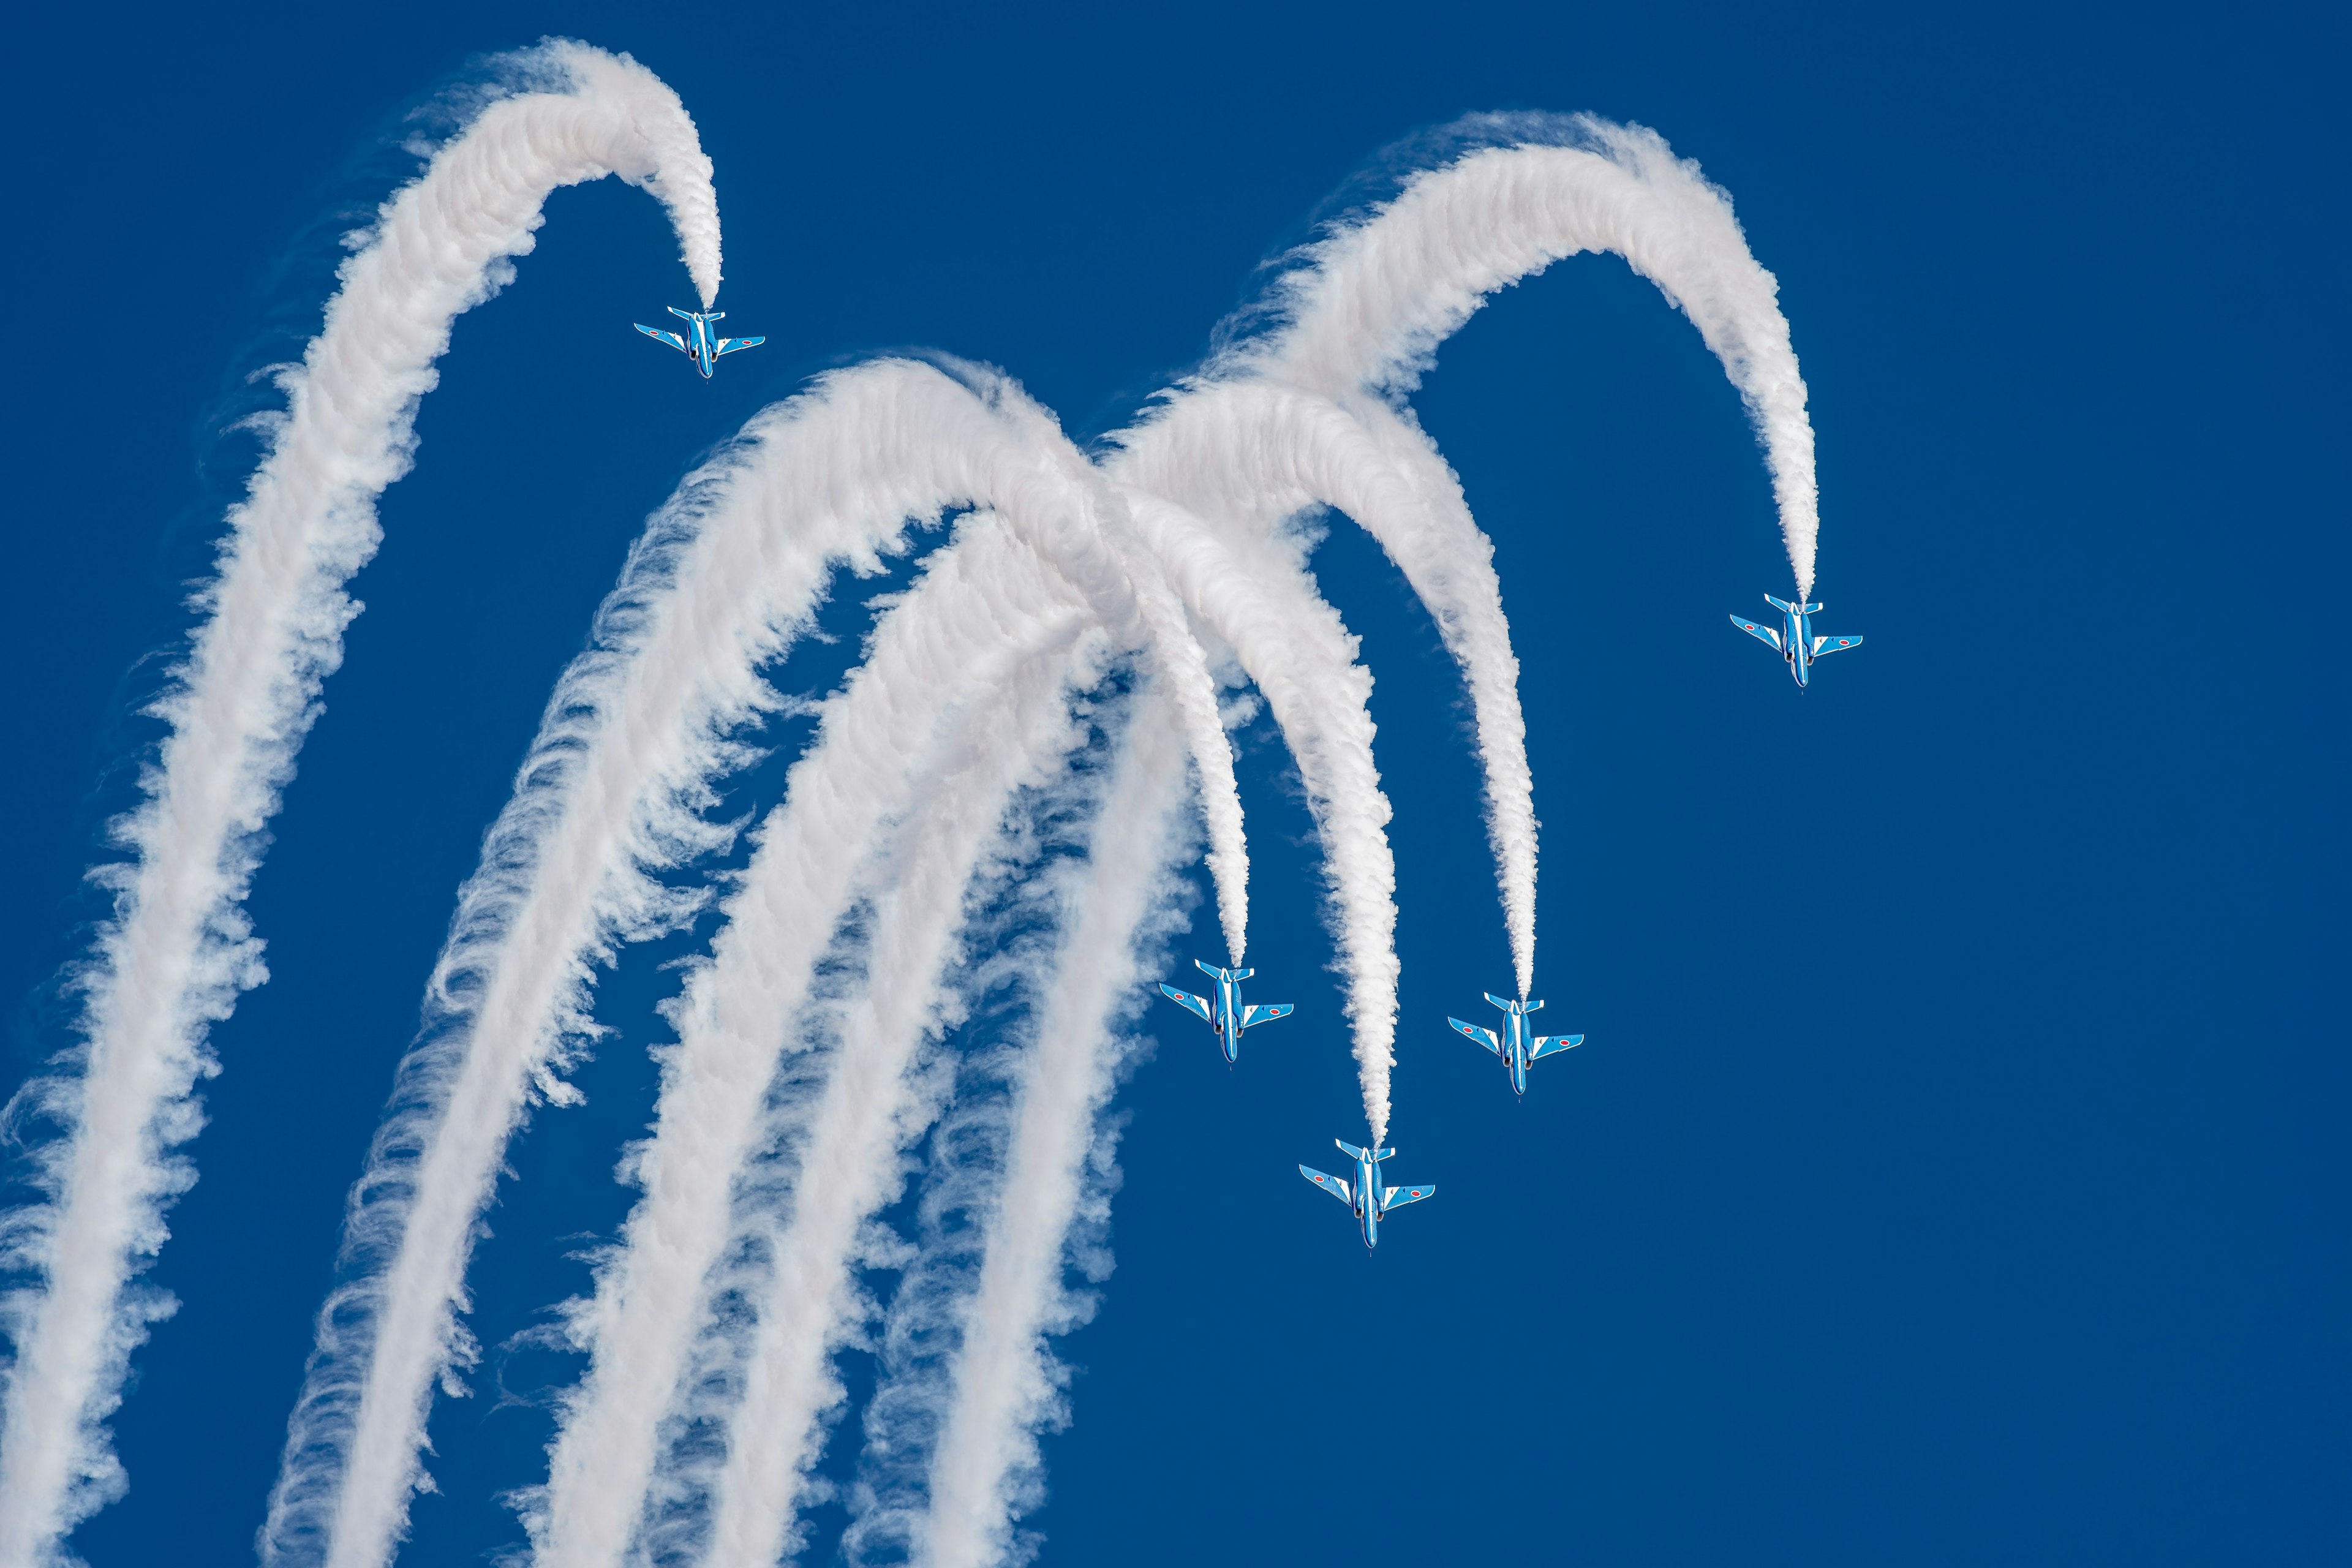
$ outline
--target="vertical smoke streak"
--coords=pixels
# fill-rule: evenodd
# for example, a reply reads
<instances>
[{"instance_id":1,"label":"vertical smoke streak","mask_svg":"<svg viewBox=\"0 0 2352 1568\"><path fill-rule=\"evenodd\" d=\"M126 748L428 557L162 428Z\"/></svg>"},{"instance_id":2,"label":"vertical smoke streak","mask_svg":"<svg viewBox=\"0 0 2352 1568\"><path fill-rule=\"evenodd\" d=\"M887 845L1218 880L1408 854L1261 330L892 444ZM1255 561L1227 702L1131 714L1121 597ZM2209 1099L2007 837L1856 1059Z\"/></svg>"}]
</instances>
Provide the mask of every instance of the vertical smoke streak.
<instances>
[{"instance_id":1,"label":"vertical smoke streak","mask_svg":"<svg viewBox=\"0 0 2352 1568\"><path fill-rule=\"evenodd\" d=\"M667 206L698 288L712 294L719 282L719 223L708 162L677 96L632 60L560 42L503 62L513 75L564 89L520 92L492 102L383 209L368 243L345 263L321 331L281 383L289 408L229 526L187 659L152 710L172 731L142 783L148 798L113 829L132 859L98 879L113 889L116 907L74 984L82 999L77 1076L56 1076L28 1090L70 1131L37 1157L47 1204L9 1218L9 1261L42 1281L8 1303L15 1350L0 1425L0 1565L26 1568L53 1560L63 1534L125 1485L103 1432L148 1313L126 1303L129 1282L164 1239L163 1210L194 1176L179 1149L202 1123L193 1085L215 1069L206 1034L264 974L243 902L263 849L263 837L356 607L342 589L380 542L373 501L413 461L415 414L458 314L493 294L532 243L551 189L613 174L651 189Z\"/></svg>"},{"instance_id":2,"label":"vertical smoke streak","mask_svg":"<svg viewBox=\"0 0 2352 1568\"><path fill-rule=\"evenodd\" d=\"M818 737L789 773L784 800L765 823L741 889L725 904L727 921L673 1013L680 1041L667 1052L654 1135L634 1163L643 1193L589 1301L573 1312L572 1334L593 1358L551 1450L549 1487L530 1510L537 1562L565 1566L616 1563L629 1546L656 1453L656 1430L675 1399L710 1272L730 1238L729 1191L763 1133L762 1097L808 1013L818 964L855 901L856 874L890 821L924 819L949 808L939 795L962 776L933 757L950 717L975 725L1007 679L1074 636L1084 618L999 519L982 513L927 563L927 572L877 630L866 663L824 709Z\"/></svg>"},{"instance_id":3,"label":"vertical smoke streak","mask_svg":"<svg viewBox=\"0 0 2352 1568\"><path fill-rule=\"evenodd\" d=\"M983 487L997 453L1024 438L982 395L929 365L894 359L838 373L752 420L738 442L689 479L651 524L599 616L595 644L565 673L459 907L427 991L425 1031L405 1059L346 1217L342 1283L326 1301L261 1542L265 1560L381 1563L403 1531L434 1383L470 1354L457 1315L477 1223L532 1089L559 1101L569 1092L556 1074L588 1030L589 985L614 944L663 930L697 904L664 889L652 873L686 864L726 837L701 820L714 780L747 754L730 735L776 700L758 674L803 632L835 570L879 571L882 554L905 548L908 522L932 521Z\"/></svg>"},{"instance_id":4,"label":"vertical smoke streak","mask_svg":"<svg viewBox=\"0 0 2352 1568\"><path fill-rule=\"evenodd\" d=\"M1174 814L1181 803L1181 759L1149 700L1139 700L1129 719L1080 862L1066 868L1055 891L1060 915L1047 987L1034 1005L1034 1041L1021 1058L1001 1183L983 1218L977 1274L935 1284L952 1301L929 1310L951 1317L961 1343L929 1378L904 1377L876 1396L876 1410L892 1405L901 1442L929 1436L910 1456L879 1460L869 1435L867 1488L877 1471L929 1459L922 1476L927 1500L908 1484L878 1489L850 1533L853 1560L865 1560L865 1547L898 1545L929 1568L971 1568L1013 1556L1013 1519L1039 1498L1037 1433L1065 1421L1064 1376L1046 1343L1091 1315L1092 1295L1066 1289L1074 1226L1107 1224L1116 1136L1101 1117L1130 1044L1118 1033L1139 1006L1142 990L1139 936L1171 902L1171 878L1183 846ZM1090 1257L1084 1266L1098 1279L1105 1261Z\"/></svg>"},{"instance_id":5,"label":"vertical smoke streak","mask_svg":"<svg viewBox=\"0 0 2352 1568\"><path fill-rule=\"evenodd\" d=\"M854 1308L850 1264L861 1226L896 1194L900 1151L919 1137L935 1109L913 1092L912 1073L920 1048L940 1026L946 977L963 922L965 892L1016 788L1037 786L1083 737L1066 715L1066 693L1097 679L1104 646L1098 641L1076 658L1050 653L1031 658L988 710L972 714L945 767L957 784L938 793L940 806L906 826L906 837L873 890L861 985L843 1014L832 1060L811 1098L788 1100L771 1119L769 1143L793 1150L791 1213L780 1221L753 1220L769 1237L770 1266L761 1285L721 1468L710 1485L709 1563L772 1563L794 1548L793 1512L814 1456L821 1415L842 1397L830 1361ZM755 885L790 876L777 864L754 872Z\"/></svg>"}]
</instances>

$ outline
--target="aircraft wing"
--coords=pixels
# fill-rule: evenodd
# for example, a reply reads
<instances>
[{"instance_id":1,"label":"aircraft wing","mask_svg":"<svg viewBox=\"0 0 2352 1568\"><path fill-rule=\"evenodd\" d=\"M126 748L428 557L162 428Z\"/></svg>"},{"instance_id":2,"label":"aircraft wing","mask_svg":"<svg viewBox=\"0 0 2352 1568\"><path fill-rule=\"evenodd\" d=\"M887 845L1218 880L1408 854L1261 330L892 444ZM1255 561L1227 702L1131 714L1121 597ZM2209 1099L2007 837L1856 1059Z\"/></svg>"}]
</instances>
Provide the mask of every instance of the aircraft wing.
<instances>
[{"instance_id":1,"label":"aircraft wing","mask_svg":"<svg viewBox=\"0 0 2352 1568\"><path fill-rule=\"evenodd\" d=\"M1435 1189L1433 1185L1407 1187L1387 1187L1381 1204L1381 1211L1384 1215L1396 1207L1434 1195Z\"/></svg>"},{"instance_id":2,"label":"aircraft wing","mask_svg":"<svg viewBox=\"0 0 2352 1568\"><path fill-rule=\"evenodd\" d=\"M682 353L688 353L688 345L680 336L675 333L652 328L640 323L633 323L637 331Z\"/></svg>"},{"instance_id":3,"label":"aircraft wing","mask_svg":"<svg viewBox=\"0 0 2352 1568\"><path fill-rule=\"evenodd\" d=\"M1245 1029L1259 1024L1287 1016L1295 1011L1295 1005L1282 1004L1278 1005L1250 1005L1244 1008L1242 1027Z\"/></svg>"},{"instance_id":4,"label":"aircraft wing","mask_svg":"<svg viewBox=\"0 0 2352 1568\"><path fill-rule=\"evenodd\" d=\"M1860 645L1864 639L1859 637L1826 637L1817 636L1813 640L1812 655L1817 658L1832 651L1840 651Z\"/></svg>"},{"instance_id":5,"label":"aircraft wing","mask_svg":"<svg viewBox=\"0 0 2352 1568\"><path fill-rule=\"evenodd\" d=\"M1503 1046L1497 1036L1491 1030L1449 1017L1447 1022L1459 1032L1498 1056L1503 1055Z\"/></svg>"},{"instance_id":6,"label":"aircraft wing","mask_svg":"<svg viewBox=\"0 0 2352 1568\"><path fill-rule=\"evenodd\" d=\"M1209 1004L1202 998L1181 992L1162 983L1159 987L1168 998L1180 1004L1205 1022L1214 1022Z\"/></svg>"},{"instance_id":7,"label":"aircraft wing","mask_svg":"<svg viewBox=\"0 0 2352 1568\"><path fill-rule=\"evenodd\" d=\"M1785 651L1782 635L1779 629L1763 626L1732 615L1729 619L1738 627L1772 647L1778 651Z\"/></svg>"},{"instance_id":8,"label":"aircraft wing","mask_svg":"<svg viewBox=\"0 0 2352 1568\"><path fill-rule=\"evenodd\" d=\"M1529 1061L1580 1046L1585 1038L1580 1034L1562 1037L1539 1037L1535 1039L1529 1053Z\"/></svg>"},{"instance_id":9,"label":"aircraft wing","mask_svg":"<svg viewBox=\"0 0 2352 1568\"><path fill-rule=\"evenodd\" d=\"M1352 1208L1354 1201L1351 1186L1347 1181L1318 1172L1301 1164L1298 1168L1303 1176Z\"/></svg>"},{"instance_id":10,"label":"aircraft wing","mask_svg":"<svg viewBox=\"0 0 2352 1568\"><path fill-rule=\"evenodd\" d=\"M723 338L718 341L714 353L714 357L764 343L765 339L762 335L741 338Z\"/></svg>"}]
</instances>

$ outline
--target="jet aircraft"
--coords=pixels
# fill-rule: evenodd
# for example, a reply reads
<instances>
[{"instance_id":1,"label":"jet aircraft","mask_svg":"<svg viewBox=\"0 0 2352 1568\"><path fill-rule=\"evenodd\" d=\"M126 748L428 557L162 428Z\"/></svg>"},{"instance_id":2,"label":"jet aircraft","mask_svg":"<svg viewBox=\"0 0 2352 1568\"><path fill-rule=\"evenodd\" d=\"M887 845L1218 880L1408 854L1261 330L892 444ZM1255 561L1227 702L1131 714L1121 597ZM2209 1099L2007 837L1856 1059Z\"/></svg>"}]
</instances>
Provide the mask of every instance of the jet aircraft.
<instances>
[{"instance_id":1,"label":"jet aircraft","mask_svg":"<svg viewBox=\"0 0 2352 1568\"><path fill-rule=\"evenodd\" d=\"M1288 1016L1296 1009L1289 1004L1244 1005L1240 998L1239 983L1254 975L1254 969L1224 970L1196 960L1196 967L1217 981L1213 999L1202 998L1178 990L1163 983L1159 987L1164 994L1211 1024L1229 1066L1237 1061L1239 1035L1246 1028Z\"/></svg>"},{"instance_id":2,"label":"jet aircraft","mask_svg":"<svg viewBox=\"0 0 2352 1568\"><path fill-rule=\"evenodd\" d=\"M1729 617L1735 626L1780 651L1799 688L1807 687L1813 660L1825 654L1861 646L1863 637L1827 637L1812 633L1809 617L1822 608L1822 604L1789 604L1767 594L1767 602L1782 613L1782 626L1776 629L1733 616Z\"/></svg>"},{"instance_id":3,"label":"jet aircraft","mask_svg":"<svg viewBox=\"0 0 2352 1568\"><path fill-rule=\"evenodd\" d=\"M765 337L727 338L718 337L711 324L724 318L724 312L696 313L670 307L670 313L689 322L686 336L633 322L638 331L687 353L705 379L712 378L717 357L763 343Z\"/></svg>"},{"instance_id":4,"label":"jet aircraft","mask_svg":"<svg viewBox=\"0 0 2352 1568\"><path fill-rule=\"evenodd\" d=\"M1336 1145L1357 1162L1354 1182L1323 1173L1303 1164L1298 1167L1302 1176L1350 1206L1359 1220L1360 1233L1368 1248L1376 1247L1379 1221L1396 1207L1434 1195L1434 1185L1381 1187L1378 1164L1395 1154L1393 1149L1369 1151L1335 1139Z\"/></svg>"},{"instance_id":5,"label":"jet aircraft","mask_svg":"<svg viewBox=\"0 0 2352 1568\"><path fill-rule=\"evenodd\" d=\"M1507 1014L1506 1028L1500 1038L1494 1031L1451 1017L1447 1021L1457 1031L1503 1058L1516 1094L1525 1096L1528 1067L1534 1061L1582 1044L1584 1036L1532 1037L1528 1015L1544 1006L1542 1000L1526 1003L1512 1002L1493 994L1485 994L1487 1001Z\"/></svg>"}]
</instances>

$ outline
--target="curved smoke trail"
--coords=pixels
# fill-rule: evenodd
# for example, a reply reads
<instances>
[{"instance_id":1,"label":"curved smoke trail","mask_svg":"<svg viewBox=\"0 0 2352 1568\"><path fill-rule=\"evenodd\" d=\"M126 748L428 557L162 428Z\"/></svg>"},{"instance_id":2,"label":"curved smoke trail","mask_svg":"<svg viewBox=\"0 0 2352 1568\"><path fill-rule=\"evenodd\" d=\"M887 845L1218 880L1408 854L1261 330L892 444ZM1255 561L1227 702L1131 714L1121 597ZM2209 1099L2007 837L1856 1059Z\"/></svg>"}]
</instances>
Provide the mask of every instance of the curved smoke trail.
<instances>
[{"instance_id":1,"label":"curved smoke trail","mask_svg":"<svg viewBox=\"0 0 2352 1568\"><path fill-rule=\"evenodd\" d=\"M1522 995L1533 983L1537 832L1517 673L1489 541L1473 519L1455 476L1423 432L1386 406L1359 399L1352 409L1268 377L1192 380L1140 426L1113 437L1122 448L1109 468L1124 483L1181 502L1196 514L1260 535L1275 532L1290 517L1317 507L1331 507L1352 518L1378 541L1422 600L1463 669L1472 698L1502 897Z\"/></svg>"},{"instance_id":2,"label":"curved smoke trail","mask_svg":"<svg viewBox=\"0 0 2352 1568\"><path fill-rule=\"evenodd\" d=\"M503 62L516 81L541 87L494 100L383 209L367 244L345 262L321 331L281 383L289 408L230 524L214 578L196 601L206 618L155 712L172 730L142 782L148 799L113 828L132 860L103 875L116 906L74 984L82 1000L76 1075L39 1082L30 1090L72 1131L37 1157L47 1203L10 1219L10 1263L38 1274L42 1285L9 1303L14 1343L0 1441L0 1565L50 1561L64 1532L124 1486L102 1429L151 1311L126 1303L129 1282L164 1239L163 1210L194 1176L179 1149L201 1125L194 1082L216 1069L205 1037L265 972L243 906L274 811L356 607L341 590L380 541L373 500L412 463L414 418L457 314L487 299L511 276L510 258L530 251L551 189L614 174L653 191L667 207L698 286L709 299L719 284L719 224L709 162L676 95L631 59L554 42Z\"/></svg>"},{"instance_id":3,"label":"curved smoke trail","mask_svg":"<svg viewBox=\"0 0 2352 1568\"><path fill-rule=\"evenodd\" d=\"M1818 498L1807 396L1772 276L1753 259L1727 195L1649 129L1580 116L1472 117L1452 129L1459 137L1497 141L1411 178L1393 199L1337 226L1276 282L1268 303L1279 324L1213 359L1208 376L1257 375L1312 390L1343 404L1373 397L1400 405L1433 363L1436 349L1497 290L1584 250L1617 254L1690 318L1741 395L1763 445L1800 595L1811 592L1818 531Z\"/></svg>"},{"instance_id":4,"label":"curved smoke trail","mask_svg":"<svg viewBox=\"0 0 2352 1568\"><path fill-rule=\"evenodd\" d=\"M715 799L710 784L749 754L731 735L777 700L758 674L803 632L835 570L880 571L884 554L905 549L908 523L931 521L982 488L989 455L1024 439L983 395L926 363L887 360L827 377L807 394L763 413L655 518L599 616L595 645L566 671L459 907L426 994L426 1027L406 1058L345 1221L344 1282L327 1300L263 1538L265 1554L370 1565L385 1561L403 1529L434 1383L471 1352L457 1316L478 1218L533 1089L559 1101L570 1092L556 1075L586 1034L593 970L615 943L668 929L696 906L655 879L725 841L698 814Z\"/></svg>"},{"instance_id":5,"label":"curved smoke trail","mask_svg":"<svg viewBox=\"0 0 2352 1568\"><path fill-rule=\"evenodd\" d=\"M1745 398L1767 448L1801 593L1810 591L1816 521L1804 394L1770 279L1748 256L1726 197L1650 132L1590 119L1515 117L1468 121L1447 134L1505 142L1412 176L1399 199L1343 226L1276 285L1277 327L1215 359L1138 429L1121 435L1108 469L1121 480L1270 536L1301 509L1328 504L1349 514L1378 538L1434 616L1471 685L1487 782L1491 826L1522 995L1532 979L1535 838L1516 677L1488 542L1470 518L1454 475L1401 401L1449 334L1496 288L1580 249L1615 250L1692 316ZM1056 1416L1055 1381L1042 1338L1056 1311L1058 1247L1041 1238L1078 1194L1076 1175L1041 1176L1073 1142L1068 1100L1060 1119L1037 1116L1026 1098L961 1323L962 1345L945 1366L908 1373L877 1391L874 1408L913 1410L898 1426L930 1442L929 1512L918 1517L905 1495L883 1498L858 1533L910 1544L919 1561L940 1565L999 1562L1017 1556L1010 1520L1035 1497L1035 1426ZM908 1458L868 1450L868 1471L905 1470ZM1108 928L1088 934L1099 945L1118 940ZM942 1265L918 1258L910 1278Z\"/></svg>"},{"instance_id":6,"label":"curved smoke trail","mask_svg":"<svg viewBox=\"0 0 2352 1568\"><path fill-rule=\"evenodd\" d=\"M1066 694L1098 680L1108 643L1092 640L1027 659L986 708L971 715L945 765L957 781L920 819L909 821L873 892L864 931L863 974L841 1017L832 1062L811 1097L788 1100L770 1121L770 1144L793 1147L790 1214L757 1222L772 1259L763 1278L745 1290L757 1310L740 1361L741 1395L728 1416L725 1462L709 1483L709 1563L773 1562L797 1546L793 1517L814 1456L820 1416L842 1397L830 1361L855 1313L851 1269L861 1229L895 1194L904 1176L898 1152L919 1138L937 1106L918 1089L914 1069L923 1045L939 1037L969 888L1019 788L1041 788L1085 736L1069 717Z\"/></svg>"},{"instance_id":7,"label":"curved smoke trail","mask_svg":"<svg viewBox=\"0 0 2352 1568\"><path fill-rule=\"evenodd\" d=\"M704 993L742 1015L741 988L763 985L752 1012L789 1022L803 1010L819 961L850 903L850 879L864 844L905 803L906 762L943 704L984 700L982 679L1012 629L1034 622L1003 607L1020 602L1020 573L1044 571L1070 587L1120 648L1146 654L1176 710L1208 803L1212 837L1233 835L1231 863L1245 875L1238 799L1206 660L1155 563L1142 555L1116 495L1045 415L1006 383L989 383L989 405L1018 432L1017 443L974 450L968 498L992 506L999 525L958 542L884 625L935 624L929 639L905 644L886 634L798 767L758 863L800 878L782 912L738 900L718 949L760 955L747 979L722 963ZM574 1330L593 1361L551 1452L550 1487L532 1512L541 1562L611 1563L627 1547L655 1454L654 1434L686 1362L681 1323L727 1244L726 1192L754 1147L755 1110L788 1038L781 1021L769 1032L711 1025L687 1007L680 1044L669 1057L655 1135L636 1166L646 1194ZM971 603L960 586L980 573L998 587ZM1024 568L999 559L1015 540L1037 558ZM1238 893L1220 904L1239 945ZM755 938L732 931L747 918L758 923Z\"/></svg>"},{"instance_id":8,"label":"curved smoke trail","mask_svg":"<svg viewBox=\"0 0 2352 1568\"><path fill-rule=\"evenodd\" d=\"M654 1135L632 1163L644 1194L572 1330L592 1360L551 1450L548 1491L530 1510L537 1559L549 1563L616 1563L635 1531L657 1449L656 1429L674 1404L711 1271L720 1263L731 1233L729 1194L755 1150L781 1135L764 1101L782 1057L799 1043L820 963L858 897L857 874L891 822L934 816L958 775L929 761L944 714L982 711L1013 673L1073 637L1083 616L1046 591L1045 573L998 519L981 513L929 560L923 576L877 630L866 664L824 708L817 739L789 773L783 802L759 830L759 845L710 953L671 1011L680 1039L667 1051Z\"/></svg>"}]
</instances>

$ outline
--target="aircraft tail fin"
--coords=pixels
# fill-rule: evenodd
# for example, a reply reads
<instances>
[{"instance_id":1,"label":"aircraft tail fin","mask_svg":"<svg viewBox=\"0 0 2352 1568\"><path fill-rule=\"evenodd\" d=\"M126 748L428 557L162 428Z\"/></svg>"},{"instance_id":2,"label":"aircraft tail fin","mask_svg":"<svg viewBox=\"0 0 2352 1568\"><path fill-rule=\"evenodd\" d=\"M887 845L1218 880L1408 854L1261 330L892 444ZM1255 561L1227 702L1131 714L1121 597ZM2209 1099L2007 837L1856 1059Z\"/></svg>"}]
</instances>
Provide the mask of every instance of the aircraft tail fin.
<instances>
[{"instance_id":1,"label":"aircraft tail fin","mask_svg":"<svg viewBox=\"0 0 2352 1568\"><path fill-rule=\"evenodd\" d=\"M1507 1013L1512 1011L1512 1003L1507 999L1488 992L1485 997L1491 1005Z\"/></svg>"},{"instance_id":2,"label":"aircraft tail fin","mask_svg":"<svg viewBox=\"0 0 2352 1568\"><path fill-rule=\"evenodd\" d=\"M1360 1160L1365 1157L1366 1151L1341 1140L1335 1139L1335 1145L1351 1158Z\"/></svg>"},{"instance_id":3,"label":"aircraft tail fin","mask_svg":"<svg viewBox=\"0 0 2352 1568\"><path fill-rule=\"evenodd\" d=\"M1767 593L1764 596L1769 604L1776 609L1785 612L1793 612L1795 606Z\"/></svg>"},{"instance_id":4,"label":"aircraft tail fin","mask_svg":"<svg viewBox=\"0 0 2352 1568\"><path fill-rule=\"evenodd\" d=\"M694 313L673 307L668 308L670 313L682 319L691 321Z\"/></svg>"},{"instance_id":5,"label":"aircraft tail fin","mask_svg":"<svg viewBox=\"0 0 2352 1568\"><path fill-rule=\"evenodd\" d=\"M1244 978L1251 971L1230 972L1196 959L1196 968L1214 978L1221 980Z\"/></svg>"}]
</instances>

